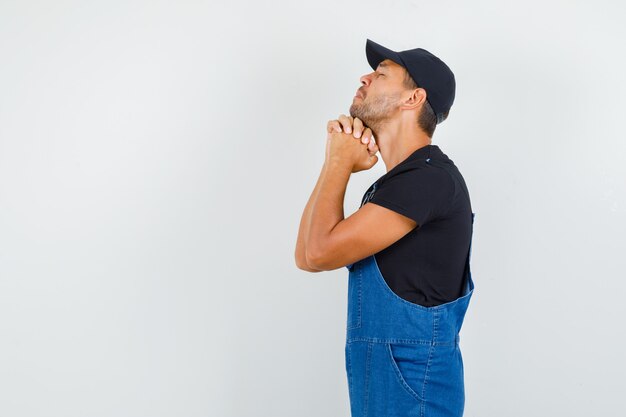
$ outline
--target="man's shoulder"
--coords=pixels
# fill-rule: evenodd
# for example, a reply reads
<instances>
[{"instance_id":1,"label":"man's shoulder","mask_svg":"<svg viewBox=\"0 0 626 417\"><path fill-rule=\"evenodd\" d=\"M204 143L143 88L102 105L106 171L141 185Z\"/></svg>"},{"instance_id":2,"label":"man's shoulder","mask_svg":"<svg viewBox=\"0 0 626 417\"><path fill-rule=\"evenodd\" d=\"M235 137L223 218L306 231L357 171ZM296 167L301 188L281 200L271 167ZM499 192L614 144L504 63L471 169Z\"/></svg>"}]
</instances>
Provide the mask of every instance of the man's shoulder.
<instances>
[{"instance_id":1,"label":"man's shoulder","mask_svg":"<svg viewBox=\"0 0 626 417\"><path fill-rule=\"evenodd\" d=\"M419 159L408 163L390 175L382 178L381 185L385 182L403 182L410 183L414 182L427 183L438 185L452 184L449 169L458 170L452 161L444 159L437 159L437 163L432 163L433 159L429 161L425 159Z\"/></svg>"}]
</instances>

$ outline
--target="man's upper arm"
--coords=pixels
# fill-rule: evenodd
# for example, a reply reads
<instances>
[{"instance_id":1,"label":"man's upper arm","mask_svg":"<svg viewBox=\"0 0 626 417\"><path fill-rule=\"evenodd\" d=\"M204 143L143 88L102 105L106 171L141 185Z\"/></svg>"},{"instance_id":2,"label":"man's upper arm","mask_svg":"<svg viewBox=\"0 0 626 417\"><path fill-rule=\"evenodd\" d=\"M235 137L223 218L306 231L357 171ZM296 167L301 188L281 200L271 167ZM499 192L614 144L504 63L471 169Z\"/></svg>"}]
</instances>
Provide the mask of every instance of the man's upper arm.
<instances>
[{"instance_id":1,"label":"man's upper arm","mask_svg":"<svg viewBox=\"0 0 626 417\"><path fill-rule=\"evenodd\" d=\"M417 226L416 222L408 217L374 203L368 202L353 214L336 225L331 232L322 253L316 254L309 259L309 264L316 269L333 270L358 261L376 253L388 247L403 237Z\"/></svg>"}]
</instances>

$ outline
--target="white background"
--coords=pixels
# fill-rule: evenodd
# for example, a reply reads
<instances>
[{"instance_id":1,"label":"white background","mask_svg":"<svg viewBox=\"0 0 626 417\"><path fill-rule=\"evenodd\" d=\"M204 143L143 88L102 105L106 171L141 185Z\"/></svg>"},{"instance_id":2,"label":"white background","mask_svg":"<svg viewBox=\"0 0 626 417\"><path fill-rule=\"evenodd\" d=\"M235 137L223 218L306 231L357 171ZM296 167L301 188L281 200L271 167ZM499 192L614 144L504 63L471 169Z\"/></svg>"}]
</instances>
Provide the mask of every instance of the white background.
<instances>
[{"instance_id":1,"label":"white background","mask_svg":"<svg viewBox=\"0 0 626 417\"><path fill-rule=\"evenodd\" d=\"M456 99L448 119L438 127L432 140L458 165L468 185L475 214L472 267L475 290L461 333L466 389L465 417L623 416L625 288L626 178L624 4L618 1L475 1L225 2L179 1L0 1L0 416L137 417L349 416L344 359L347 269L311 274L295 268L294 253L300 217L323 163L327 121L347 113L361 76L371 71L365 56L366 37L395 51L423 47L443 59L456 74ZM374 169L353 175L346 196L346 217L357 209L364 190L386 170L381 159Z\"/></svg>"}]
</instances>

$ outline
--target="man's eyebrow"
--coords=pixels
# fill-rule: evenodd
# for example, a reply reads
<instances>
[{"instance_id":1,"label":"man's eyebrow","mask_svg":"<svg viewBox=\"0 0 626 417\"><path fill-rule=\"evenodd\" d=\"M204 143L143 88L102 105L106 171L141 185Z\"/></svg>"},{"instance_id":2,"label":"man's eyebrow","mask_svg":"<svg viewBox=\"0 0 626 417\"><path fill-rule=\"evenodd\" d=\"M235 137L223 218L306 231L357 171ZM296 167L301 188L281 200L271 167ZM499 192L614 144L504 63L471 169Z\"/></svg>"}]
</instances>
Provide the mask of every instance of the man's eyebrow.
<instances>
[{"instance_id":1,"label":"man's eyebrow","mask_svg":"<svg viewBox=\"0 0 626 417\"><path fill-rule=\"evenodd\" d=\"M379 67L388 67L389 65L388 63L382 62L380 64L379 62Z\"/></svg>"}]
</instances>

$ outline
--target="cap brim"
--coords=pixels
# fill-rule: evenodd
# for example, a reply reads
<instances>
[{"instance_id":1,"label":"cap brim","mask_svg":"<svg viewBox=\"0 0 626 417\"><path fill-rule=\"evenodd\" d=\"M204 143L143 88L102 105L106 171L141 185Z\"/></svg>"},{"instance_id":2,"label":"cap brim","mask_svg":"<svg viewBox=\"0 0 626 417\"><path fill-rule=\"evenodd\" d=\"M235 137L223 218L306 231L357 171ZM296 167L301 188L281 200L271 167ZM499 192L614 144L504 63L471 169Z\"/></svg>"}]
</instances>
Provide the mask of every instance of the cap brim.
<instances>
[{"instance_id":1,"label":"cap brim","mask_svg":"<svg viewBox=\"0 0 626 417\"><path fill-rule=\"evenodd\" d=\"M379 64L386 59L389 59L393 61L402 66L405 66L403 61L400 56L398 52L389 49L367 38L366 45L366 55L368 62L372 69L376 70Z\"/></svg>"}]
</instances>

